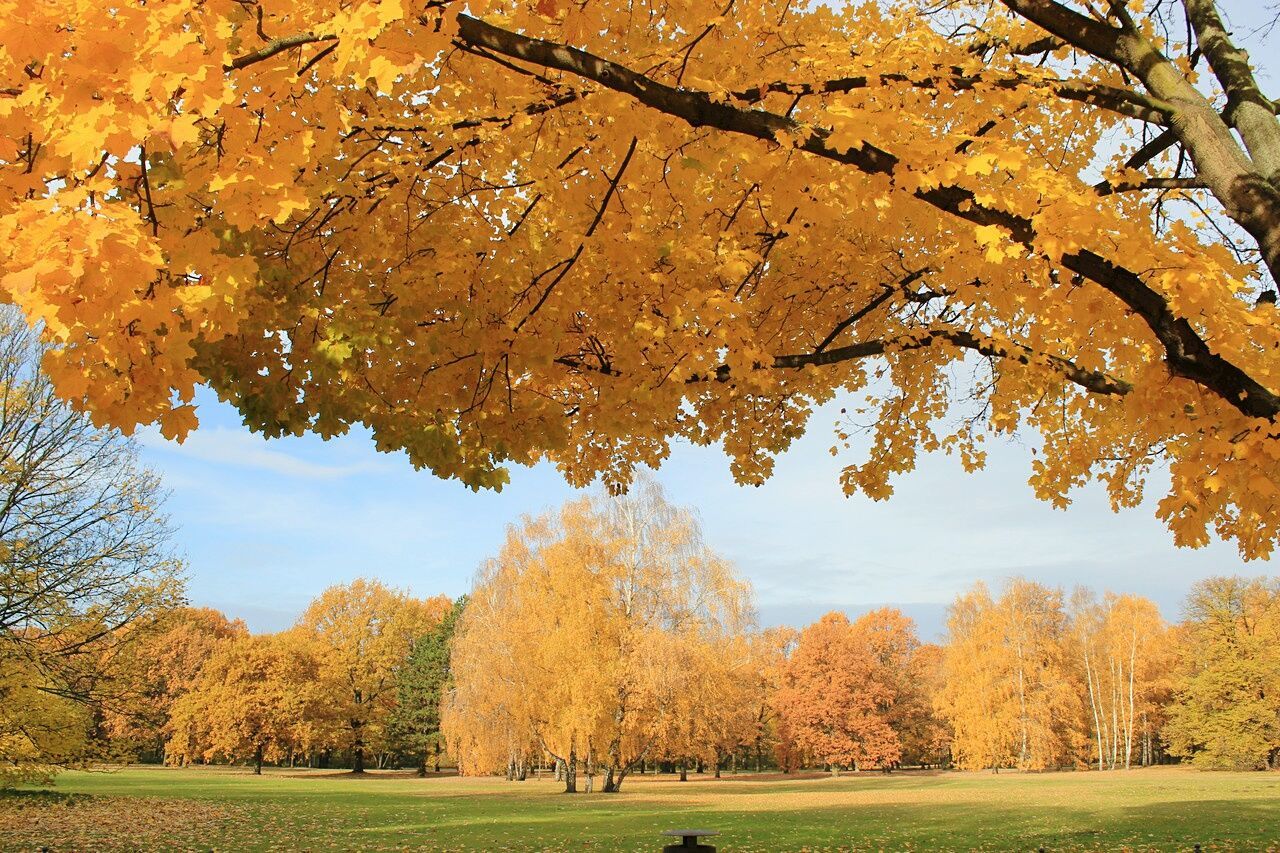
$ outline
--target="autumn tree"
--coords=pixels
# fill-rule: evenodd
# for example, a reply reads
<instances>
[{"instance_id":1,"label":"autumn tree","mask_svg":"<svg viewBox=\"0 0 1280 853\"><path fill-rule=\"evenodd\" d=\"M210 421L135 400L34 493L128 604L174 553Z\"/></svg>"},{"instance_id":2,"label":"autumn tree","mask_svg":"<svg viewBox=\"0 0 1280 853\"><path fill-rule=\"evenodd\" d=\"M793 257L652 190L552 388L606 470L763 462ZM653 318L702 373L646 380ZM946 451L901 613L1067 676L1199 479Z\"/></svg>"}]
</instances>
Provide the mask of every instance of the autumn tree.
<instances>
[{"instance_id":1,"label":"autumn tree","mask_svg":"<svg viewBox=\"0 0 1280 853\"><path fill-rule=\"evenodd\" d=\"M949 724L937 711L937 699L943 690L945 675L945 650L937 644L925 643L915 648L911 656L906 675L906 690L895 725L902 742L902 763L907 764L944 766L950 762L951 748L951 730Z\"/></svg>"},{"instance_id":2,"label":"autumn tree","mask_svg":"<svg viewBox=\"0 0 1280 853\"><path fill-rule=\"evenodd\" d=\"M710 766L715 777L720 778L722 763L744 746L760 743L763 734L760 730L761 715L765 702L764 685L760 679L761 668L768 665L768 658L760 656L761 648L753 635L740 633L687 640L680 643L680 657L668 663L678 668L683 686L673 690L666 712L655 724L653 742L649 756L658 761L670 761L678 767L681 781L687 781L687 772L691 766L701 771Z\"/></svg>"},{"instance_id":3,"label":"autumn tree","mask_svg":"<svg viewBox=\"0 0 1280 853\"><path fill-rule=\"evenodd\" d=\"M453 669L456 682L446 718L449 741L461 745L464 772L487 772L546 752L563 767L566 792L576 791L578 772L603 776L603 791L614 792L661 738L694 731L677 717L713 664L730 665L732 661L708 659L708 652L741 632L750 617L749 591L724 561L704 546L692 515L667 503L657 483L647 481L627 496L585 498L512 528L499 556L482 566L455 639Z\"/></svg>"},{"instance_id":4,"label":"autumn tree","mask_svg":"<svg viewBox=\"0 0 1280 853\"><path fill-rule=\"evenodd\" d=\"M1020 430L1036 450L1030 483L1038 496L1061 506L1083 481L1101 480L1117 507L1134 505L1158 472L1156 512L1180 544L1202 545L1212 532L1236 541L1246 557L1270 554L1279 534L1280 325L1273 288L1280 265L1280 122L1213 0L1090 3L1083 0L964 0L955 3L651 2L536 0L362 0L353 3L196 0L18 4L8 0L0 56L0 288L57 344L47 361L62 397L125 429L153 421L175 438L194 427L193 389L207 382L263 434L340 433L362 422L382 449L404 449L414 464L477 487L501 485L505 466L550 458L577 484L597 476L623 486L638 464L660 464L675 440L723 444L737 480L758 484L806 426L816 404L847 394L865 396L872 452L842 468L843 488L883 499L921 451L945 449L980 467L984 438ZM973 403L973 416L949 421L949 410Z\"/></svg>"},{"instance_id":5,"label":"autumn tree","mask_svg":"<svg viewBox=\"0 0 1280 853\"><path fill-rule=\"evenodd\" d=\"M1225 769L1280 768L1280 581L1264 578L1218 577L1199 582L1192 590L1186 602L1186 618L1181 631L1180 672L1166 730L1172 754L1189 758L1199 767Z\"/></svg>"},{"instance_id":6,"label":"autumn tree","mask_svg":"<svg viewBox=\"0 0 1280 853\"><path fill-rule=\"evenodd\" d=\"M211 608L183 606L167 610L134 642L128 643L122 651L122 678L127 684L133 701L115 704L105 710L103 723L112 738L125 743L136 752L158 754L162 760L165 741L173 734L169 724L174 703L182 696L196 688L206 662L224 642L246 636L248 632L242 620L230 620L222 613Z\"/></svg>"},{"instance_id":7,"label":"autumn tree","mask_svg":"<svg viewBox=\"0 0 1280 853\"><path fill-rule=\"evenodd\" d=\"M121 707L132 687L126 681L127 644L145 639L158 615L179 602L182 588L181 568L170 547L171 526L162 512L164 495L157 476L140 465L136 446L114 429L99 428L58 398L40 364L46 351L14 310L0 307L0 708L0 785L18 779L44 778L54 768L101 753L106 747L96 720Z\"/></svg>"},{"instance_id":8,"label":"autumn tree","mask_svg":"<svg viewBox=\"0 0 1280 853\"><path fill-rule=\"evenodd\" d=\"M1009 581L996 599L981 582L953 602L948 615L948 639L944 649L945 686L937 698L939 711L953 728L952 754L955 764L962 769L1015 767L1023 769L1038 769L1073 764L1085 738L1081 694L1073 680L1066 644L1068 625L1061 592L1018 577Z\"/></svg>"},{"instance_id":9,"label":"autumn tree","mask_svg":"<svg viewBox=\"0 0 1280 853\"><path fill-rule=\"evenodd\" d=\"M775 698L785 679L787 657L794 646L797 632L789 627L773 627L751 634L747 640L752 645L753 668L742 676L749 682L746 690L754 721L750 739L742 744L743 758L752 762L756 771L761 770L766 755L772 755L784 772L793 768L788 759L791 753L789 739L782 729Z\"/></svg>"},{"instance_id":10,"label":"autumn tree","mask_svg":"<svg viewBox=\"0 0 1280 853\"><path fill-rule=\"evenodd\" d=\"M1153 762L1157 735L1169 696L1172 648L1169 630L1154 603L1138 596L1107 593L1099 603L1087 591L1078 590L1072 599L1072 639L1083 671L1089 721L1095 748L1095 762L1098 769L1130 768L1135 762L1143 766Z\"/></svg>"},{"instance_id":11,"label":"autumn tree","mask_svg":"<svg viewBox=\"0 0 1280 853\"><path fill-rule=\"evenodd\" d=\"M321 703L327 701L312 648L291 631L275 635L239 635L220 646L203 666L194 689L183 694L173 703L171 752L185 761L193 757L252 762L255 774L260 774L264 761L276 761L307 744L301 743L299 723L314 714Z\"/></svg>"},{"instance_id":12,"label":"autumn tree","mask_svg":"<svg viewBox=\"0 0 1280 853\"><path fill-rule=\"evenodd\" d=\"M426 634L414 639L407 659L397 674L395 707L388 723L388 738L393 748L417 755L419 775L425 775L428 761L433 760L437 772L444 743L441 731L441 704L452 682L451 663L451 646L455 628L466 604L466 596L455 601L440 622Z\"/></svg>"},{"instance_id":13,"label":"autumn tree","mask_svg":"<svg viewBox=\"0 0 1280 853\"><path fill-rule=\"evenodd\" d=\"M913 626L897 611L873 611L852 624L844 614L831 612L801 632L785 669L784 684L775 701L794 741L813 760L829 766L837 774L842 767L864 768L892 766L901 756L901 740L890 722L901 695L906 661L916 643Z\"/></svg>"},{"instance_id":14,"label":"autumn tree","mask_svg":"<svg viewBox=\"0 0 1280 853\"><path fill-rule=\"evenodd\" d=\"M370 748L385 746L386 727L396 703L397 678L410 655L415 640L431 632L447 614L452 604L445 595L423 600L392 589L375 580L358 579L349 584L330 587L311 603L300 618L296 630L314 644L319 676L333 713L343 720L346 731L344 746L351 751L353 773L363 773Z\"/></svg>"}]
</instances>

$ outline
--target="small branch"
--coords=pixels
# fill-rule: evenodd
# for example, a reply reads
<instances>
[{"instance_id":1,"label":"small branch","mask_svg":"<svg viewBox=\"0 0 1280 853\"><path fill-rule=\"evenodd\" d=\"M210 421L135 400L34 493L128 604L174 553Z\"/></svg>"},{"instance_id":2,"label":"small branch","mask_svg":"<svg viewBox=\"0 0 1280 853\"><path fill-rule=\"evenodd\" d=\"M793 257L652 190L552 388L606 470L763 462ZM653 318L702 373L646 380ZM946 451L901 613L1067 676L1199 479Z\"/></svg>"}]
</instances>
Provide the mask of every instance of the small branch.
<instances>
[{"instance_id":1,"label":"small branch","mask_svg":"<svg viewBox=\"0 0 1280 853\"><path fill-rule=\"evenodd\" d=\"M831 331L815 348L815 353L821 353L847 328L869 314L893 296L895 292L894 287L886 286L883 292L875 297L866 305L835 326ZM902 289L908 287L929 272L928 267L912 272L897 283L897 288Z\"/></svg>"},{"instance_id":2,"label":"small branch","mask_svg":"<svg viewBox=\"0 0 1280 853\"><path fill-rule=\"evenodd\" d=\"M616 173L610 182L603 200L577 249L568 261L550 283L530 311L515 327L514 331L519 332L526 323L539 311L555 288L574 266L584 250L587 240L591 237L601 221L608 205L616 190L622 177L634 154L638 143L638 138L634 136Z\"/></svg>"},{"instance_id":3,"label":"small branch","mask_svg":"<svg viewBox=\"0 0 1280 853\"><path fill-rule=\"evenodd\" d=\"M230 63L223 66L224 71L240 70L258 62L263 61L292 48L317 42L336 41L338 37L333 35L318 35L308 32L275 39L260 49L233 59Z\"/></svg>"},{"instance_id":4,"label":"small branch","mask_svg":"<svg viewBox=\"0 0 1280 853\"><path fill-rule=\"evenodd\" d=\"M1155 177L1136 182L1112 184L1104 180L1093 187L1101 197L1124 192L1181 189L1187 190L1196 189L1205 190L1209 189L1205 183L1194 178L1168 177Z\"/></svg>"},{"instance_id":5,"label":"small branch","mask_svg":"<svg viewBox=\"0 0 1280 853\"><path fill-rule=\"evenodd\" d=\"M1024 345L1000 341L965 330L942 328L930 328L897 338L868 340L825 351L775 356L770 369L800 369L810 366L827 366L889 353L921 349L938 344L949 344L959 348L971 350L990 357L1005 359L1024 365L1039 363L1049 366L1069 381L1092 393L1105 396L1122 396L1132 392L1133 386L1104 372L1085 369L1065 357L1037 352ZM732 378L731 368L722 364L713 374L692 376L685 381L690 384L707 381L726 382ZM764 369L766 365L757 363L755 369Z\"/></svg>"}]
</instances>

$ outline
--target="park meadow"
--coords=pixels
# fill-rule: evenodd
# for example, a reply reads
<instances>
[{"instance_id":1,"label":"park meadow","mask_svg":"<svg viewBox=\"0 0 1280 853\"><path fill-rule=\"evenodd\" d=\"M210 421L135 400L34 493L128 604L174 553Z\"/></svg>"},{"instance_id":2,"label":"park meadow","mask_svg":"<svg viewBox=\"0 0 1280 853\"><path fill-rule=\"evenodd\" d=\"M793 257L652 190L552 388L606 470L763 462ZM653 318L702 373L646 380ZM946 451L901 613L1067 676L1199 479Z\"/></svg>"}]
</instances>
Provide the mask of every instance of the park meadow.
<instances>
[{"instance_id":1,"label":"park meadow","mask_svg":"<svg viewBox=\"0 0 1280 853\"><path fill-rule=\"evenodd\" d=\"M1102 773L924 772L783 775L775 772L693 776L683 784L673 775L639 777L625 794L564 797L554 779L530 777L525 783L448 775L420 778L410 771L371 771L363 778L337 771L270 769L255 777L249 768L205 767L188 769L139 767L104 772L64 774L54 790L0 798L0 850L225 850L658 851L669 841L661 831L699 826L721 832L713 841L725 852L918 850L1191 851L1196 843L1204 850L1279 850L1280 778L1273 774L1223 772L1207 774L1177 766Z\"/></svg>"}]
</instances>

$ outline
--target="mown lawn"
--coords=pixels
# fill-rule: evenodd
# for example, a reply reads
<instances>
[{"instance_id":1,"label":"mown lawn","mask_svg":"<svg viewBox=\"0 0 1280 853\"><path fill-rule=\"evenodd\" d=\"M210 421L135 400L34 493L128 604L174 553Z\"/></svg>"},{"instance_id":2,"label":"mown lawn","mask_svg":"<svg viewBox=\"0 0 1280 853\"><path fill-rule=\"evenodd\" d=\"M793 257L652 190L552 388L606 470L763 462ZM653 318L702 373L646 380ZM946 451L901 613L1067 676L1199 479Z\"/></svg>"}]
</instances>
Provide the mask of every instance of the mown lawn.
<instances>
[{"instance_id":1,"label":"mown lawn","mask_svg":"<svg viewBox=\"0 0 1280 853\"><path fill-rule=\"evenodd\" d=\"M838 779L729 776L722 780L695 777L683 785L669 777L630 777L621 794L562 795L552 780L512 783L492 779L419 778L397 773L372 773L361 779L335 772L268 770L262 778L232 768L173 769L138 767L115 772L62 774L53 790L0 795L0 850L509 850L660 850L662 829L690 827L718 828L720 851L841 850L1117 850L1191 850L1195 842L1207 850L1280 850L1280 774L1203 773L1177 767L1109 773L1004 774L848 774Z\"/></svg>"}]
</instances>

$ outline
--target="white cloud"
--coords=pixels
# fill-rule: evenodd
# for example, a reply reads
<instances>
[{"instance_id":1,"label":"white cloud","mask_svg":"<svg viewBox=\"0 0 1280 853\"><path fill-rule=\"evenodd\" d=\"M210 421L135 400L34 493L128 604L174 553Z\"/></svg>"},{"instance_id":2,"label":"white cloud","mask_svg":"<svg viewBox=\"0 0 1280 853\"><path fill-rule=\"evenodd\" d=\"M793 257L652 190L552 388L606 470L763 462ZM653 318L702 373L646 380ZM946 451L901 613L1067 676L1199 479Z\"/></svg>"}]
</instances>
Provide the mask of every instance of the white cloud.
<instances>
[{"instance_id":1,"label":"white cloud","mask_svg":"<svg viewBox=\"0 0 1280 853\"><path fill-rule=\"evenodd\" d=\"M255 469L288 477L315 479L335 479L389 470L391 466L376 459L363 459L344 465L325 464L307 460L284 450L269 447L270 440L244 430L219 427L205 427L194 432L181 444L164 439L154 428L141 431L137 440L146 448L190 460ZM276 440L281 446L285 440Z\"/></svg>"}]
</instances>

